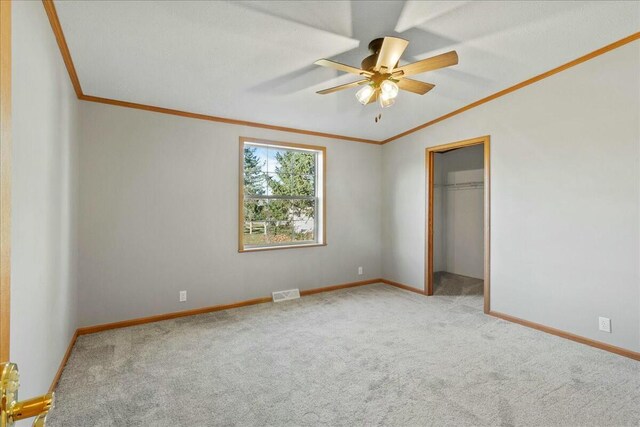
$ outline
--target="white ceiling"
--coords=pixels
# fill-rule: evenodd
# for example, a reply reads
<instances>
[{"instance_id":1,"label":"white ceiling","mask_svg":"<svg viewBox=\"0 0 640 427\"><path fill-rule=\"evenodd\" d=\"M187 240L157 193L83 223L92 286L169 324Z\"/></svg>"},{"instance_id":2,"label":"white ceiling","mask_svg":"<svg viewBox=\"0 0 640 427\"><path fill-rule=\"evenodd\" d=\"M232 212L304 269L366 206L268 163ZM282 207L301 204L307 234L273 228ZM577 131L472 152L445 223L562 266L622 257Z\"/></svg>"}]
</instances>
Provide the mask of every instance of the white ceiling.
<instances>
[{"instance_id":1,"label":"white ceiling","mask_svg":"<svg viewBox=\"0 0 640 427\"><path fill-rule=\"evenodd\" d=\"M55 1L59 17L84 93L90 95L229 118L379 140L385 139L574 59L640 30L640 2L585 1L409 1L274 1L254 2L152 1ZM370 39L391 34L411 40L401 63L418 60L455 49L460 57L459 65L416 76L437 86L425 96L402 92L395 105L383 111L382 121L374 124L374 118L380 111L376 104L363 107L353 98L356 88L330 95L315 95L317 90L357 80L357 77L312 65L316 59L327 58L357 66L366 55Z\"/></svg>"}]
</instances>

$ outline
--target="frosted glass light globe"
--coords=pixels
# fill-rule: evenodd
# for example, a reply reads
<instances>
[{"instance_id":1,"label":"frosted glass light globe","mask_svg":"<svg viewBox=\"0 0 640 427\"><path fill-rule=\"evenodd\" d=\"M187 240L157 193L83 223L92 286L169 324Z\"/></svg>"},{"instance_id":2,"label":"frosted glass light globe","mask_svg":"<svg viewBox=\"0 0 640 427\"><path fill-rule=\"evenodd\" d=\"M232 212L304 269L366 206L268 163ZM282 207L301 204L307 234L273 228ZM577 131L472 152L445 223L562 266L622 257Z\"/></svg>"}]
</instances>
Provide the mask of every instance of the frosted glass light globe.
<instances>
[{"instance_id":1,"label":"frosted glass light globe","mask_svg":"<svg viewBox=\"0 0 640 427\"><path fill-rule=\"evenodd\" d=\"M383 97L390 99L394 98L398 95L399 89L396 83L395 82L388 80L384 80L380 85L380 89Z\"/></svg>"},{"instance_id":2,"label":"frosted glass light globe","mask_svg":"<svg viewBox=\"0 0 640 427\"><path fill-rule=\"evenodd\" d=\"M373 87L371 85L367 85L363 87L358 91L357 90L356 97L357 99L361 104L366 105L369 101L373 95L375 91Z\"/></svg>"},{"instance_id":3,"label":"frosted glass light globe","mask_svg":"<svg viewBox=\"0 0 640 427\"><path fill-rule=\"evenodd\" d=\"M382 94L379 98L379 105L383 108L389 107L393 105L395 102L395 98L390 98Z\"/></svg>"}]
</instances>

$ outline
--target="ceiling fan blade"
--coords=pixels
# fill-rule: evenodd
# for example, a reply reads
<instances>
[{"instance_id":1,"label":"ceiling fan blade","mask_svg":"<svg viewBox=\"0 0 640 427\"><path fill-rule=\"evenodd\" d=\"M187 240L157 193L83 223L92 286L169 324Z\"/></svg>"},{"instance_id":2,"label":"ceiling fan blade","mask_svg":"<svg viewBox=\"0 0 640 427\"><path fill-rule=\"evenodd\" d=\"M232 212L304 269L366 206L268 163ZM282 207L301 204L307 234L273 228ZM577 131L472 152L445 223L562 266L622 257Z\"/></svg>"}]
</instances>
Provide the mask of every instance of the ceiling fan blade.
<instances>
[{"instance_id":1,"label":"ceiling fan blade","mask_svg":"<svg viewBox=\"0 0 640 427\"><path fill-rule=\"evenodd\" d=\"M321 59L314 62L314 64L350 73L361 75L369 76L374 73L354 67L344 64L329 60L325 59Z\"/></svg>"},{"instance_id":2,"label":"ceiling fan blade","mask_svg":"<svg viewBox=\"0 0 640 427\"><path fill-rule=\"evenodd\" d=\"M399 67L394 70L394 74L398 72L402 76L408 76L421 73L458 64L458 56L455 50L429 58L409 64Z\"/></svg>"},{"instance_id":3,"label":"ceiling fan blade","mask_svg":"<svg viewBox=\"0 0 640 427\"><path fill-rule=\"evenodd\" d=\"M349 83L326 89L319 91L315 93L322 94L328 94L336 92L341 90L350 88L367 83L370 81L366 79L362 79L364 80L360 80L353 82Z\"/></svg>"},{"instance_id":4,"label":"ceiling fan blade","mask_svg":"<svg viewBox=\"0 0 640 427\"><path fill-rule=\"evenodd\" d=\"M376 64L374 68L376 71L383 67L390 71L395 67L409 43L407 40L394 37L384 37L382 45L379 52Z\"/></svg>"},{"instance_id":5,"label":"ceiling fan blade","mask_svg":"<svg viewBox=\"0 0 640 427\"><path fill-rule=\"evenodd\" d=\"M403 90L418 94L423 95L435 87L435 85L428 83L406 78L401 78L397 83L398 87Z\"/></svg>"}]
</instances>

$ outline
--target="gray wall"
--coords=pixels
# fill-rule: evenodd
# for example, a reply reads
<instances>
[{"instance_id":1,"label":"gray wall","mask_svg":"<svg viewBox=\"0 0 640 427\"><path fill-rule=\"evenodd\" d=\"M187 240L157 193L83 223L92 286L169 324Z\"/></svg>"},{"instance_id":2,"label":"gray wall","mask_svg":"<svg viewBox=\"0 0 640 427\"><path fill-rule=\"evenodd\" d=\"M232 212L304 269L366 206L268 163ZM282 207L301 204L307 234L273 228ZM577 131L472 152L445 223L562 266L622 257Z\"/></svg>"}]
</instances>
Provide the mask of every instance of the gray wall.
<instances>
[{"instance_id":1,"label":"gray wall","mask_svg":"<svg viewBox=\"0 0 640 427\"><path fill-rule=\"evenodd\" d=\"M275 290L295 288L307 289L380 277L381 233L381 148L375 145L348 142L210 122L92 103L83 102L81 106L80 193L79 235L80 249L79 272L79 326L89 325L268 296ZM327 146L327 246L246 253L237 253L239 136ZM188 302L178 303L179 290L188 290ZM364 275L357 275L358 266L364 267Z\"/></svg>"},{"instance_id":2,"label":"gray wall","mask_svg":"<svg viewBox=\"0 0 640 427\"><path fill-rule=\"evenodd\" d=\"M383 277L422 289L424 279L425 173L425 147L491 134L491 303L494 310L637 351L640 345L640 42L636 41L556 75L383 146ZM598 315L612 318L612 334L598 332Z\"/></svg>"},{"instance_id":3,"label":"gray wall","mask_svg":"<svg viewBox=\"0 0 640 427\"><path fill-rule=\"evenodd\" d=\"M77 153L78 104L45 12L40 2L16 2L12 4L13 14L13 174L11 324L11 360L19 365L21 377L20 395L24 398L46 392L60 363L76 327L77 203L78 170Z\"/></svg>"}]
</instances>

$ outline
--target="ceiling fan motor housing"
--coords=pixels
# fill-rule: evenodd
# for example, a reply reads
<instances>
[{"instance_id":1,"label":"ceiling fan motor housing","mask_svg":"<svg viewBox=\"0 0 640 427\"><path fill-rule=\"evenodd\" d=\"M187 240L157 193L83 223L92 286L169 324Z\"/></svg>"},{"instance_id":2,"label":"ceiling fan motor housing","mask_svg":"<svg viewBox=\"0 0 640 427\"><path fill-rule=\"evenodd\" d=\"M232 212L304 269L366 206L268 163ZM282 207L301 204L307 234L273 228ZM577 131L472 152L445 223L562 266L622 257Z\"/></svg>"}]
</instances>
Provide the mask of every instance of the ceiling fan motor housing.
<instances>
[{"instance_id":1,"label":"ceiling fan motor housing","mask_svg":"<svg viewBox=\"0 0 640 427\"><path fill-rule=\"evenodd\" d=\"M363 59L361 63L361 68L368 71L372 71L376 65L380 51L384 42L384 38L376 38L369 43L368 48L372 54ZM394 67L394 68L398 66L398 62Z\"/></svg>"},{"instance_id":2,"label":"ceiling fan motor housing","mask_svg":"<svg viewBox=\"0 0 640 427\"><path fill-rule=\"evenodd\" d=\"M363 70L372 71L377 61L378 54L373 54L369 56L368 56L364 59L363 59L361 63L361 67Z\"/></svg>"}]
</instances>

